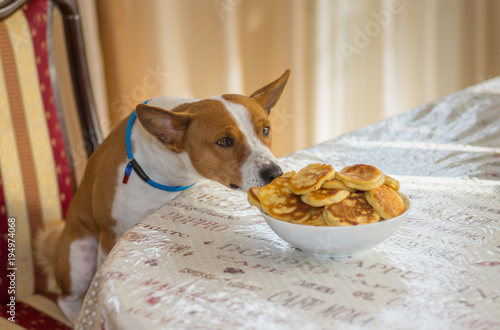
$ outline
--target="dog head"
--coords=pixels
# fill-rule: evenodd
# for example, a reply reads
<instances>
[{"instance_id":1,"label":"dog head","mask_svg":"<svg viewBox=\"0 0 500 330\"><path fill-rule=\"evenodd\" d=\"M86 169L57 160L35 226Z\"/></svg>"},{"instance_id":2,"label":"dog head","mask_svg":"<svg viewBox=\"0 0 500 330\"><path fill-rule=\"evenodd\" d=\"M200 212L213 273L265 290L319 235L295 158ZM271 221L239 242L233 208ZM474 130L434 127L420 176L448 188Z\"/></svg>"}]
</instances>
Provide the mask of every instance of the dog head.
<instances>
[{"instance_id":1,"label":"dog head","mask_svg":"<svg viewBox=\"0 0 500 330\"><path fill-rule=\"evenodd\" d=\"M256 91L248 97L234 94L226 94L211 98L189 103L182 104L169 111L161 108L145 104L139 104L136 108L137 117L145 129L167 148L176 153L187 152L192 165L200 175L208 179L217 181L230 188L247 190L253 186L262 186L270 182L283 173L271 151L272 131L269 115L271 110L275 105L280 97L289 77L290 72L288 69L281 77L271 83Z\"/></svg>"}]
</instances>

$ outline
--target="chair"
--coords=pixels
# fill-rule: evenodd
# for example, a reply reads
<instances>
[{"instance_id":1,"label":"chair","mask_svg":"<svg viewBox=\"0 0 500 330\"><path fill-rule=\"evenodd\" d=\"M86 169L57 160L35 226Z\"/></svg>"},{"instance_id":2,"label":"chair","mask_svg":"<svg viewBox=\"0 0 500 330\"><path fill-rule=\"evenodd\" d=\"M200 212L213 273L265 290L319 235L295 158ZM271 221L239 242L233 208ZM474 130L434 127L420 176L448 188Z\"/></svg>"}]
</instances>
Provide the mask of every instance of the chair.
<instances>
[{"instance_id":1,"label":"chair","mask_svg":"<svg viewBox=\"0 0 500 330\"><path fill-rule=\"evenodd\" d=\"M69 68L78 118L87 155L91 154L102 140L91 90L84 50L81 26L76 0L4 0L0 5L0 225L0 317L0 328L5 329L15 325L30 329L59 329L69 328L70 324L54 302L55 295L47 290L47 279L34 263L32 245L34 234L46 224L63 218L76 187L73 165L63 112L60 105L55 78L52 48L52 22L54 8L60 11L63 23Z\"/></svg>"}]
</instances>

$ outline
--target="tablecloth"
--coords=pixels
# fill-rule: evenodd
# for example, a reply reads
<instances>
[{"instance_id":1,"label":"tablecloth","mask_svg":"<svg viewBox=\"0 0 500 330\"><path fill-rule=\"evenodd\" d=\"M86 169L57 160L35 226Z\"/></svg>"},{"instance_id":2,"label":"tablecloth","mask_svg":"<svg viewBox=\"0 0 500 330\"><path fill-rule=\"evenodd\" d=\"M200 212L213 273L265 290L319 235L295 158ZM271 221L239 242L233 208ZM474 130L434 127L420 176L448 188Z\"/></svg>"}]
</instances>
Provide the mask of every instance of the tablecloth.
<instances>
[{"instance_id":1,"label":"tablecloth","mask_svg":"<svg viewBox=\"0 0 500 330\"><path fill-rule=\"evenodd\" d=\"M338 171L345 166L360 163L371 164L400 181L401 189L413 202L407 219L392 236L380 244L358 255L346 258L320 257L308 254L294 248L274 234L256 208L247 203L245 194L211 183L195 186L161 207L122 236L95 277L90 287L76 328L81 329L486 329L500 329L500 79L496 78L388 119L281 158L280 163L285 170L299 169L312 162L329 163Z\"/></svg>"}]
</instances>

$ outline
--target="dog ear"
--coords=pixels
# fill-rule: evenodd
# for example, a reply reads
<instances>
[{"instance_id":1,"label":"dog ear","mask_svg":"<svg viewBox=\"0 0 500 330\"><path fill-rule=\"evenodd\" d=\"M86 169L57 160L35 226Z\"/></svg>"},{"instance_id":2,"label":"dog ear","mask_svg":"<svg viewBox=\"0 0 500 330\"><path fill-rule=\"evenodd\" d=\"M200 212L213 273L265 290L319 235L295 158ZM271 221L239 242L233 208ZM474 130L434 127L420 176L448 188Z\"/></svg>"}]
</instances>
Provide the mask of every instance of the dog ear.
<instances>
[{"instance_id":1,"label":"dog ear","mask_svg":"<svg viewBox=\"0 0 500 330\"><path fill-rule=\"evenodd\" d=\"M288 68L281 77L251 94L250 98L255 99L264 109L269 116L270 111L275 105L279 99L281 95L286 84L290 74L290 70Z\"/></svg>"},{"instance_id":2,"label":"dog ear","mask_svg":"<svg viewBox=\"0 0 500 330\"><path fill-rule=\"evenodd\" d=\"M190 118L188 114L176 113L142 103L137 105L136 110L137 117L144 128L168 148L175 152L180 152L183 150L182 143L183 136L190 122Z\"/></svg>"}]
</instances>

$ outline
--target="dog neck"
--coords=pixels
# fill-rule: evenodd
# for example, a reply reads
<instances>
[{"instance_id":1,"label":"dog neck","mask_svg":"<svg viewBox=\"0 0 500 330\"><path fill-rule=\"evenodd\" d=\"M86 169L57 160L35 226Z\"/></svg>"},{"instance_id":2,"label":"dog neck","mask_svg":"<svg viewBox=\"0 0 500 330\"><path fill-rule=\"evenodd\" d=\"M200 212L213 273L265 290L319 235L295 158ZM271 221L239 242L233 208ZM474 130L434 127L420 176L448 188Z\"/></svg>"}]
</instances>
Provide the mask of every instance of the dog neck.
<instances>
[{"instance_id":1,"label":"dog neck","mask_svg":"<svg viewBox=\"0 0 500 330\"><path fill-rule=\"evenodd\" d=\"M176 153L168 149L160 142L146 131L139 122L134 124L135 116L135 111L131 117L129 122L126 136L127 142L127 152L130 161L125 176L130 175L139 175L146 182L152 186L159 189L173 192L185 190L189 188L202 178L192 165L188 154L185 152ZM128 179L124 178L124 183ZM140 170L144 173L139 174Z\"/></svg>"}]
</instances>

